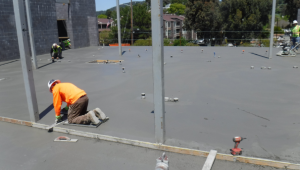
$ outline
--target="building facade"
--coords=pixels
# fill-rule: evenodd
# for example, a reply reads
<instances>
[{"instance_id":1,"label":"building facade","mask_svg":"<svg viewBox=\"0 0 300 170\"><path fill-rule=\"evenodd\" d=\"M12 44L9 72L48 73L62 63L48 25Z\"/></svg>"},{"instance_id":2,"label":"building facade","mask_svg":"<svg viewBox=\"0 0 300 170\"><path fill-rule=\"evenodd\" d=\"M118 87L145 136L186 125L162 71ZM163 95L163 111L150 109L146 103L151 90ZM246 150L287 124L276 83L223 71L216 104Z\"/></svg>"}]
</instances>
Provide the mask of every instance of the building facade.
<instances>
[{"instance_id":1,"label":"building facade","mask_svg":"<svg viewBox=\"0 0 300 170\"><path fill-rule=\"evenodd\" d=\"M103 31L111 31L111 26L115 24L114 23L113 19L100 19L99 17L98 22L98 29L99 33Z\"/></svg>"},{"instance_id":2,"label":"building facade","mask_svg":"<svg viewBox=\"0 0 300 170\"><path fill-rule=\"evenodd\" d=\"M72 43L72 48L79 48L91 46L97 46L99 43L98 27L96 13L95 0L73 0L66 3L66 0L31 0L30 4L32 19L32 25L33 29L35 46L37 55L45 54L50 52L51 45L54 43L58 43L63 40L70 39ZM0 0L0 61L3 61L15 59L19 59L19 50L15 22L13 6L13 0Z\"/></svg>"},{"instance_id":3,"label":"building facade","mask_svg":"<svg viewBox=\"0 0 300 170\"><path fill-rule=\"evenodd\" d=\"M164 38L171 39L178 39L181 37L186 39L187 40L197 40L197 33L192 30L193 31L185 31L187 30L183 29L184 25L184 21L185 17L172 14L164 14L163 17L164 34Z\"/></svg>"}]
</instances>

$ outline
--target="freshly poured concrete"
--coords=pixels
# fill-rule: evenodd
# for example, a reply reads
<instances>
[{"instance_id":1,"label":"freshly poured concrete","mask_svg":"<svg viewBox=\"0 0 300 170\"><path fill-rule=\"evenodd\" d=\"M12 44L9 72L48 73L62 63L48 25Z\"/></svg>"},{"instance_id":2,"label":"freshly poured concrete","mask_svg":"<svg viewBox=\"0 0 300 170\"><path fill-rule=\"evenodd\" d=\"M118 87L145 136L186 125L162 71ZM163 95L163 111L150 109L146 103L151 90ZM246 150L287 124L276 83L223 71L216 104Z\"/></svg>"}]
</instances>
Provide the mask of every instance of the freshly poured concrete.
<instances>
[{"instance_id":1,"label":"freshly poured concrete","mask_svg":"<svg viewBox=\"0 0 300 170\"><path fill-rule=\"evenodd\" d=\"M70 169L74 170L91 169L118 170L130 170L134 169L149 170L155 170L156 160L163 152L159 151L111 142L68 135L71 139L79 139L76 143L60 142L54 142L53 139L66 134L56 133L49 133L46 131L12 124L4 122L0 122L0 128L5 130L0 131L1 138L0 139L1 154L0 158L0 169L11 170L21 169L24 170L37 170ZM206 159L206 158L166 152L169 159L170 170L197 170L201 169ZM264 167L241 163L216 160L213 166L212 170L241 170L255 170L259 169L266 170L271 170L274 168L268 167Z\"/></svg>"},{"instance_id":2,"label":"freshly poured concrete","mask_svg":"<svg viewBox=\"0 0 300 170\"><path fill-rule=\"evenodd\" d=\"M300 138L299 133L300 123L299 119L300 97L298 92L300 87L299 69L293 69L293 65L300 66L300 57L288 58L278 57L274 55L272 59L266 59L268 48L192 47L165 47L165 97L179 97L179 103L166 102L166 131L167 139L166 144L203 150L215 149L222 153L229 153L229 149L234 145L232 138L237 135L248 138L239 145L244 149L243 155L293 162L297 162L300 157L299 150ZM95 129L79 127L68 127L73 129L151 142L155 142L154 135L153 93L152 58L152 47L124 47L124 56L118 56L117 47L107 47L103 48L91 47L80 49L63 51L63 61L50 64L49 55L38 56L40 69L34 71L35 82L39 107L39 111L50 110L39 122L46 124L52 124L55 118L54 109L51 110L52 97L47 88L47 82L51 79L59 79L64 82L71 82L86 91L89 98L89 110L99 106L110 118L108 122ZM20 61L10 63L6 62L0 63L0 78L8 78L0 82L0 115L18 119L29 120L26 98L24 90ZM123 60L122 65L116 64L87 64L86 62L97 59ZM262 70L260 66L271 67L271 70ZM146 93L146 99L141 100L141 93ZM275 55L280 49L274 49ZM121 73L124 66L126 73ZM200 49L204 49L203 54ZM246 51L242 55L242 50ZM249 68L254 65L254 69Z\"/></svg>"}]
</instances>

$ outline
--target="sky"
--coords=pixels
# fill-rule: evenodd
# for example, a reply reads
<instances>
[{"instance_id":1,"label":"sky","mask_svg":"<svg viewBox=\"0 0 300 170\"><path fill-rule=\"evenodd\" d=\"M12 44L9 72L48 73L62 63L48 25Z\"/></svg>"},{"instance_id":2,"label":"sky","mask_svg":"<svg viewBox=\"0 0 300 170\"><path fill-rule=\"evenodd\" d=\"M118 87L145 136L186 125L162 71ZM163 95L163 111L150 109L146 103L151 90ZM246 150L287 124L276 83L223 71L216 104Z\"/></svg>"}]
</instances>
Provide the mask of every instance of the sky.
<instances>
[{"instance_id":1,"label":"sky","mask_svg":"<svg viewBox=\"0 0 300 170\"><path fill-rule=\"evenodd\" d=\"M116 5L116 0L95 0L96 4L96 11L105 10L109 9L109 8L117 6ZM126 3L131 1L129 0L119 0L119 4L121 4ZM135 1L145 1L143 0L132 0Z\"/></svg>"}]
</instances>

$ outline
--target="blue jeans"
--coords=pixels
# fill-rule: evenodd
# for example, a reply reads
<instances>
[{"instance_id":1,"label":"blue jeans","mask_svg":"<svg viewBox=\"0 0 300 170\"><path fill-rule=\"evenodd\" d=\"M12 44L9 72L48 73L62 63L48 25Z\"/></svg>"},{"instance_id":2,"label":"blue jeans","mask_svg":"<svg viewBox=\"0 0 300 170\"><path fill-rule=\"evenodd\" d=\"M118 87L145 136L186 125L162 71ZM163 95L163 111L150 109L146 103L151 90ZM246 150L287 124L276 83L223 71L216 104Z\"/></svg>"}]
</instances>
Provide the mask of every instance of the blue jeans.
<instances>
[{"instance_id":1,"label":"blue jeans","mask_svg":"<svg viewBox=\"0 0 300 170\"><path fill-rule=\"evenodd\" d=\"M298 45L300 41L300 37L292 37L292 41L293 43L291 49L295 47L296 46L296 42L298 42ZM299 46L295 49L298 50Z\"/></svg>"}]
</instances>

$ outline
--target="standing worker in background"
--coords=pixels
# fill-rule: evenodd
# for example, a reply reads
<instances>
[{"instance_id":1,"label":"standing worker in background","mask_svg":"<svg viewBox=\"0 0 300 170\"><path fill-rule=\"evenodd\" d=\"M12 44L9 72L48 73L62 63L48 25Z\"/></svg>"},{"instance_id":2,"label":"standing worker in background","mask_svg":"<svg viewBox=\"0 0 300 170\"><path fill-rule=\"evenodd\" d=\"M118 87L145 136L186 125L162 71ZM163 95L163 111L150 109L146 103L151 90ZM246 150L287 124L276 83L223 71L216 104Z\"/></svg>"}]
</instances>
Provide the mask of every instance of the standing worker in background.
<instances>
[{"instance_id":1,"label":"standing worker in background","mask_svg":"<svg viewBox=\"0 0 300 170\"><path fill-rule=\"evenodd\" d=\"M52 58L52 62L54 62L55 57L57 59L62 59L62 48L58 45L55 43L54 43L51 48L50 53L50 54ZM53 55L51 54L54 53Z\"/></svg>"},{"instance_id":2,"label":"standing worker in background","mask_svg":"<svg viewBox=\"0 0 300 170\"><path fill-rule=\"evenodd\" d=\"M48 86L50 91L53 95L53 104L55 109L56 119L56 123L58 123L62 121L61 113L61 108L62 102L67 102L67 106L63 109L68 110L68 122L71 124L97 124L100 122L99 119L104 121L110 119L99 109L101 108L97 108L86 113L88 105L89 99L86 94L85 90L80 89L73 84L69 83L63 83L62 84L60 80L51 80L48 82Z\"/></svg>"},{"instance_id":3,"label":"standing worker in background","mask_svg":"<svg viewBox=\"0 0 300 170\"><path fill-rule=\"evenodd\" d=\"M300 26L298 24L297 20L294 20L293 23L293 27L291 28L292 36L292 43L293 43L291 47L291 49L295 47L296 45L296 41L299 45L300 40L299 38ZM295 49L298 50L298 47Z\"/></svg>"}]
</instances>

